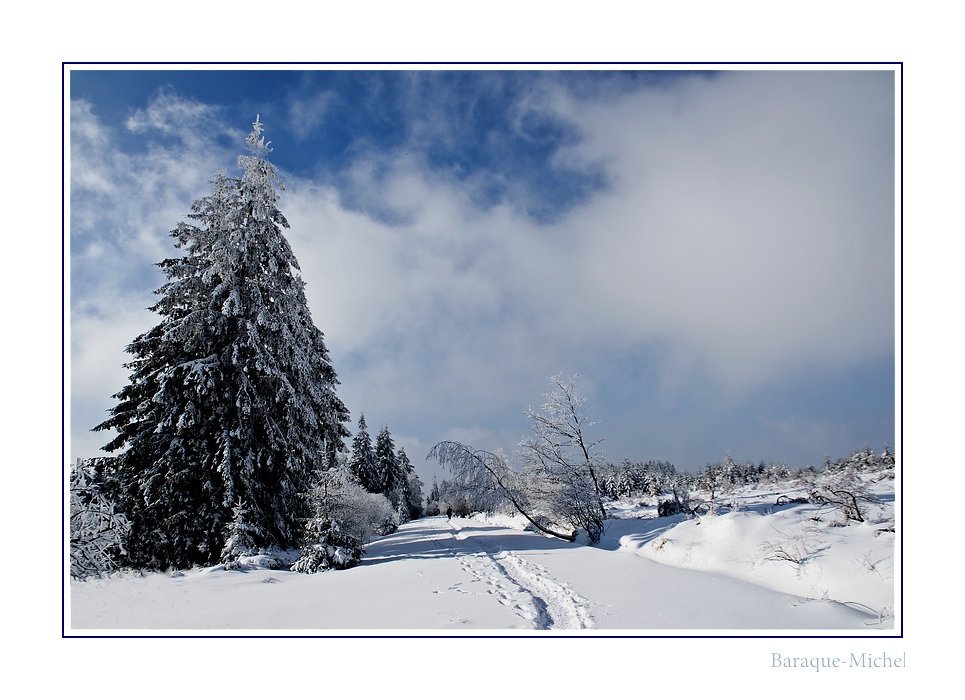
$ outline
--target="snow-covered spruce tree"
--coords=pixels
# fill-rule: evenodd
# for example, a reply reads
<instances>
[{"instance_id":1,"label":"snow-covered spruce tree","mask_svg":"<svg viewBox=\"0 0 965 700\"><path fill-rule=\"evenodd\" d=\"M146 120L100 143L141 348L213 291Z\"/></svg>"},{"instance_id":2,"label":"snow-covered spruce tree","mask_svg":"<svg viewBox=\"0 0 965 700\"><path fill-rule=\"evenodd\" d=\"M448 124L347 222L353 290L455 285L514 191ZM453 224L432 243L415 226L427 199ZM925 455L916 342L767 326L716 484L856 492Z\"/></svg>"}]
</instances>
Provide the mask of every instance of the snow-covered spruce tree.
<instances>
[{"instance_id":1,"label":"snow-covered spruce tree","mask_svg":"<svg viewBox=\"0 0 965 700\"><path fill-rule=\"evenodd\" d=\"M434 474L431 488L426 500L426 504L424 514L427 517L437 516L440 515L440 509L441 493L438 485L436 476Z\"/></svg>"},{"instance_id":2,"label":"snow-covered spruce tree","mask_svg":"<svg viewBox=\"0 0 965 700\"><path fill-rule=\"evenodd\" d=\"M251 517L250 510L246 503L239 500L233 508L232 517L226 533L227 537L222 552L222 559L227 562L235 558L252 554L258 549L255 538L256 530L249 522Z\"/></svg>"},{"instance_id":3,"label":"snow-covered spruce tree","mask_svg":"<svg viewBox=\"0 0 965 700\"><path fill-rule=\"evenodd\" d=\"M353 438L351 456L349 460L349 468L363 488L370 493L382 493L383 487L382 480L379 473L370 435L367 431L367 425L363 414L359 416L358 431Z\"/></svg>"},{"instance_id":4,"label":"snow-covered spruce tree","mask_svg":"<svg viewBox=\"0 0 965 700\"><path fill-rule=\"evenodd\" d=\"M172 233L184 255L158 263L169 280L157 292L160 300L151 308L163 318L153 329L137 337L126 349L132 354L130 383L114 396L119 401L97 430L115 429L118 435L103 449L117 453L127 486L132 531L128 546L132 565L162 568L214 563L222 553L230 530L261 547L292 547L297 542L306 513L305 497L318 473L343 448L349 412L335 394L337 381L322 334L312 322L297 261L281 230L289 225L277 207L276 168L269 161L259 119L247 140L248 155L237 158L244 175L236 179L221 173L213 179L213 194L195 201L189 223L181 223Z\"/></svg>"},{"instance_id":5,"label":"snow-covered spruce tree","mask_svg":"<svg viewBox=\"0 0 965 700\"><path fill-rule=\"evenodd\" d=\"M407 512L407 516L403 522L418 519L424 515L422 483L411 464L403 447L400 447L397 457L397 462L400 474L404 476L404 485L402 489L399 507Z\"/></svg>"},{"instance_id":6,"label":"snow-covered spruce tree","mask_svg":"<svg viewBox=\"0 0 965 700\"><path fill-rule=\"evenodd\" d=\"M400 473L393 440L387 426L382 426L376 438L374 454L376 466L377 481L381 487L378 491L387 497L393 505L398 505L399 492L404 483L404 479Z\"/></svg>"}]
</instances>

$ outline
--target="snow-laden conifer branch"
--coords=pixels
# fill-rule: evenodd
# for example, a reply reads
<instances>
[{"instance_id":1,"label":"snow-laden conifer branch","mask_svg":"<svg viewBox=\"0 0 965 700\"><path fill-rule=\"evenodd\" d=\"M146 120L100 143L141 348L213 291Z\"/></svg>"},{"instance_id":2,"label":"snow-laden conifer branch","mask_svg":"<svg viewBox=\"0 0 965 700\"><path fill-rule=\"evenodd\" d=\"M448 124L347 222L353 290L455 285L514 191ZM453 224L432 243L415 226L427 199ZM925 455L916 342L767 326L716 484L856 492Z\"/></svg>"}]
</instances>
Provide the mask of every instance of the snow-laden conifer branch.
<instances>
[{"instance_id":1,"label":"snow-laden conifer branch","mask_svg":"<svg viewBox=\"0 0 965 700\"><path fill-rule=\"evenodd\" d=\"M102 575L120 567L125 551L126 540L131 528L129 520L122 514L116 511L116 504L104 494L102 482L88 463L79 460L71 472L70 487L70 573L73 578L83 579Z\"/></svg>"}]
</instances>

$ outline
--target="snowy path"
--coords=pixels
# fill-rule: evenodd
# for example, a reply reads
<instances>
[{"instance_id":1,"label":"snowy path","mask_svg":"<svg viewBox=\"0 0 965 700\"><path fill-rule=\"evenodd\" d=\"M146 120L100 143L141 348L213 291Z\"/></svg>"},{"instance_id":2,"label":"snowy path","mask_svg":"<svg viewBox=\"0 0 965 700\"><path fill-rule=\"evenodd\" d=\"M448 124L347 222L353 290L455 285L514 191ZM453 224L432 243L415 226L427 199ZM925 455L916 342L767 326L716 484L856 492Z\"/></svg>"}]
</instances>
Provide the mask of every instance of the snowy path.
<instances>
[{"instance_id":1,"label":"snowy path","mask_svg":"<svg viewBox=\"0 0 965 700\"><path fill-rule=\"evenodd\" d=\"M75 630L250 630L254 632L303 630L359 632L374 630L448 630L458 633L484 630L565 632L583 634L609 630L830 630L834 629L869 630L869 617L834 601L804 599L722 575L682 569L653 562L630 551L583 546L474 520L438 517L407 523L394 534L372 543L358 568L312 575L255 568L225 571L219 567L168 574L127 575L70 585L70 627Z\"/></svg>"},{"instance_id":2,"label":"snowy path","mask_svg":"<svg viewBox=\"0 0 965 700\"><path fill-rule=\"evenodd\" d=\"M464 570L472 576L472 583L481 582L485 585L485 593L494 596L499 603L510 607L520 618L532 622L535 629L587 629L593 626L585 599L573 592L566 583L554 581L546 569L511 551L505 551L497 542L481 537L473 541L458 520L446 524L454 530L453 538L463 547L452 549Z\"/></svg>"}]
</instances>

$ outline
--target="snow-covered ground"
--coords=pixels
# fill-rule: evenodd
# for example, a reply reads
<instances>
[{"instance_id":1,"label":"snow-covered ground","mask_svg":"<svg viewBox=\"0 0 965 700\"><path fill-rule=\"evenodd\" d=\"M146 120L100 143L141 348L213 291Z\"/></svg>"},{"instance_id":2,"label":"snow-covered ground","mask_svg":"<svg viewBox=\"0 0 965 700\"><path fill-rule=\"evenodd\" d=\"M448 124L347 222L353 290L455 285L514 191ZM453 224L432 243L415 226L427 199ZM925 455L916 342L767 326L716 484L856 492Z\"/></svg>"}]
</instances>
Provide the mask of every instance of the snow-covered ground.
<instances>
[{"instance_id":1,"label":"snow-covered ground","mask_svg":"<svg viewBox=\"0 0 965 700\"><path fill-rule=\"evenodd\" d=\"M621 548L633 551L653 561L694 570L713 572L771 589L810 599L832 600L877 615L883 624L892 619L894 610L894 527L875 522L843 524L840 519L810 504L792 504L771 509L765 514L755 510L746 510L688 520L676 515L672 528L655 520L653 529L641 531L638 522L615 523L610 534L619 538Z\"/></svg>"},{"instance_id":2,"label":"snow-covered ground","mask_svg":"<svg viewBox=\"0 0 965 700\"><path fill-rule=\"evenodd\" d=\"M591 634L656 630L704 631L837 630L869 635L894 633L894 500L885 491L868 522L846 524L836 512L805 503L775 506L777 493L751 492L731 496L717 514L693 518L655 518L652 506L617 504L601 545L572 544L521 530L519 521L508 516L471 519L436 517L415 521L370 544L358 568L308 575L268 568L255 559L235 571L217 567L170 573L125 574L70 584L70 629L80 634L95 630L257 631L317 631L368 634L373 630L522 633L540 631Z\"/></svg>"}]
</instances>

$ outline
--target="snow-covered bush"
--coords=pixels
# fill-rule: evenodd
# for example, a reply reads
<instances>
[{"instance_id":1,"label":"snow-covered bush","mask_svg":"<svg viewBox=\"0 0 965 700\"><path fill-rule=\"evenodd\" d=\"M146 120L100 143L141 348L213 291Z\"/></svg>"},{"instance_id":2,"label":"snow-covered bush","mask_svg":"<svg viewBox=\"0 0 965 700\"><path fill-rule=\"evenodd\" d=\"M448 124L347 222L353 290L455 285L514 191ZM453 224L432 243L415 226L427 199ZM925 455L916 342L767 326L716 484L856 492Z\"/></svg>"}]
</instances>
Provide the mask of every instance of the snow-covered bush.
<instances>
[{"instance_id":1,"label":"snow-covered bush","mask_svg":"<svg viewBox=\"0 0 965 700\"><path fill-rule=\"evenodd\" d=\"M847 459L832 461L826 459L821 472L811 479L811 483L808 489L808 499L813 503L820 505L830 505L838 509L844 516L846 521L865 522L867 506L880 502L871 490L874 483L894 478L895 466L895 454L887 445L879 455L866 446L862 449L854 451Z\"/></svg>"},{"instance_id":2,"label":"snow-covered bush","mask_svg":"<svg viewBox=\"0 0 965 700\"><path fill-rule=\"evenodd\" d=\"M291 567L291 571L301 573L311 574L330 569L346 569L356 565L359 561L363 552L361 548L352 546L346 547L336 546L329 544L311 544L304 547L301 556Z\"/></svg>"},{"instance_id":3,"label":"snow-covered bush","mask_svg":"<svg viewBox=\"0 0 965 700\"><path fill-rule=\"evenodd\" d=\"M376 537L387 535L396 530L399 524L397 513L385 496L367 492L344 467L335 467L323 473L310 498L313 514L306 524L301 558L292 566L292 570L308 573L330 568L347 568L358 563L363 553L363 546Z\"/></svg>"},{"instance_id":4,"label":"snow-covered bush","mask_svg":"<svg viewBox=\"0 0 965 700\"><path fill-rule=\"evenodd\" d=\"M878 499L869 489L867 482L857 470L854 465L848 464L844 469L829 471L821 474L815 483L808 491L808 497L811 502L820 505L832 505L842 513L847 521L864 522L863 503L877 503Z\"/></svg>"},{"instance_id":5,"label":"snow-covered bush","mask_svg":"<svg viewBox=\"0 0 965 700\"><path fill-rule=\"evenodd\" d=\"M79 460L72 471L70 483L70 572L72 577L80 579L99 576L119 567L125 552L126 539L130 531L130 523L125 516L115 511L115 505L104 492L103 485L104 473L88 462Z\"/></svg>"},{"instance_id":6,"label":"snow-covered bush","mask_svg":"<svg viewBox=\"0 0 965 700\"><path fill-rule=\"evenodd\" d=\"M661 501L660 502L657 509L658 517L666 517L683 513L688 514L691 512L689 491L684 487L675 485L672 489L673 498Z\"/></svg>"},{"instance_id":7,"label":"snow-covered bush","mask_svg":"<svg viewBox=\"0 0 965 700\"><path fill-rule=\"evenodd\" d=\"M775 540L764 540L759 547L762 561L784 562L793 566L799 575L805 566L814 558L822 553L829 545L822 544L820 530L810 521L805 521L790 533L779 533L780 537Z\"/></svg>"}]
</instances>

